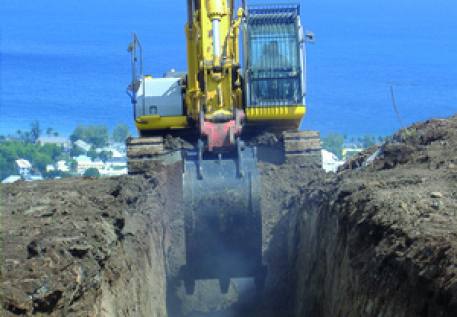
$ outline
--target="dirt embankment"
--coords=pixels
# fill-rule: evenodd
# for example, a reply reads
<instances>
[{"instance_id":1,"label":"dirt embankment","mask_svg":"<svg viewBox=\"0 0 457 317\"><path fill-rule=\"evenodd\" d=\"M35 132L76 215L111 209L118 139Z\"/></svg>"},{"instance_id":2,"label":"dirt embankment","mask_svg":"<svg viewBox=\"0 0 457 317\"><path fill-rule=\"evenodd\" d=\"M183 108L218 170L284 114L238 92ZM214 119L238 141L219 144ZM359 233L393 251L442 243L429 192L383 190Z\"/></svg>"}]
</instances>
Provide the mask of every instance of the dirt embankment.
<instances>
[{"instance_id":1,"label":"dirt embankment","mask_svg":"<svg viewBox=\"0 0 457 317\"><path fill-rule=\"evenodd\" d=\"M380 148L374 148L349 162L334 180L328 180L324 190L313 191L300 197L301 210L292 226L289 250L293 260L292 279L292 316L457 316L457 117L446 120L435 120L420 124L401 131Z\"/></svg>"},{"instance_id":2,"label":"dirt embankment","mask_svg":"<svg viewBox=\"0 0 457 317\"><path fill-rule=\"evenodd\" d=\"M2 187L1 221L2 241L1 292L2 298L1 316L10 316L40 314L52 316L166 316L166 273L164 249L167 242L164 217L162 211L168 207L161 188L167 181L167 174L159 172L152 178L126 177L99 180L89 179L75 179L37 183L23 183Z\"/></svg>"},{"instance_id":3,"label":"dirt embankment","mask_svg":"<svg viewBox=\"0 0 457 317\"><path fill-rule=\"evenodd\" d=\"M1 269L2 315L9 316L40 314L54 316L168 316L172 317L193 316L269 317L320 316L457 316L457 118L422 123L400 132L380 148L373 148L348 163L336 176L295 164L260 163L263 182L262 210L263 214L264 258L268 268L266 288L262 294L255 294L252 281L232 283L228 295L220 295L217 282L198 282L195 296L187 296L177 276L184 261L183 217L180 206L181 188L179 165L159 166L149 177L126 177L98 180L69 180L28 184L24 183L2 187L2 265Z\"/></svg>"}]
</instances>

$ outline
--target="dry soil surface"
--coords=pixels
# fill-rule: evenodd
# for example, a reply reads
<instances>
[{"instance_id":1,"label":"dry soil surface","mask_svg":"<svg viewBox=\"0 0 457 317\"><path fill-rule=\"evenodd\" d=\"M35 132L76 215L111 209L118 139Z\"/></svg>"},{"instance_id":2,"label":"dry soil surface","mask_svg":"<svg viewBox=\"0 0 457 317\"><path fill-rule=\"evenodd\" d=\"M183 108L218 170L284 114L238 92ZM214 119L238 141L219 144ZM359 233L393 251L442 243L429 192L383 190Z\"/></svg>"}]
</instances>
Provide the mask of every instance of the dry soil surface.
<instances>
[{"instance_id":1,"label":"dry soil surface","mask_svg":"<svg viewBox=\"0 0 457 317\"><path fill-rule=\"evenodd\" d=\"M32 315L69 316L166 316L165 301L164 220L160 212L165 205L157 186L165 180L159 175L151 178L133 177L124 177L109 179L73 179L35 183L22 183L1 187L2 201L1 217L2 259L1 274L2 316Z\"/></svg>"},{"instance_id":2,"label":"dry soil surface","mask_svg":"<svg viewBox=\"0 0 457 317\"><path fill-rule=\"evenodd\" d=\"M277 165L274 159L259 164L263 180L262 208L264 262L269 266L265 291L259 295L253 292L252 282L233 283L227 296L217 294L218 284L209 282L198 289L195 297L186 296L177 275L183 260L183 220L179 203L182 194L179 165L155 166L149 176L130 176L108 179L73 179L33 183L19 183L1 187L1 316L130 316L163 317L199 316L264 317L326 316L381 316L386 317L411 316L457 316L457 117L421 123L399 132L383 145L368 150L350 161L335 175L307 168L298 163ZM276 153L274 141L264 153Z\"/></svg>"},{"instance_id":3,"label":"dry soil surface","mask_svg":"<svg viewBox=\"0 0 457 317\"><path fill-rule=\"evenodd\" d=\"M291 315L299 316L457 316L457 116L447 119L433 120L415 125L398 133L380 147L375 147L348 162L333 179L327 180L323 190L317 190L301 196L301 211L295 220L290 248L293 258L293 300Z\"/></svg>"}]
</instances>

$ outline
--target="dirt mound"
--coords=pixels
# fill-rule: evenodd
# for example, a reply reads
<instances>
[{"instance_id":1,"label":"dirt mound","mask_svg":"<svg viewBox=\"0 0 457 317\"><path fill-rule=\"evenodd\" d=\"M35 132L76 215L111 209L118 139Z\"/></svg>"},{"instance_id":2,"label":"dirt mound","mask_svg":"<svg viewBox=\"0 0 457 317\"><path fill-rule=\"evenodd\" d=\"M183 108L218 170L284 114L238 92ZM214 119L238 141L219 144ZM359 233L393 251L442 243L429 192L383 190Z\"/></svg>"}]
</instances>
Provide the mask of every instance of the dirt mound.
<instances>
[{"instance_id":1,"label":"dirt mound","mask_svg":"<svg viewBox=\"0 0 457 317\"><path fill-rule=\"evenodd\" d=\"M358 316L362 315L403 316L457 316L457 170L456 166L457 150L457 116L446 120L434 120L418 124L401 131L380 147L371 149L350 161L342 168L336 179L328 181L325 191L302 196L302 212L297 218L292 239L296 241L292 248L297 259L295 263L295 287L294 315L329 316Z\"/></svg>"},{"instance_id":2,"label":"dirt mound","mask_svg":"<svg viewBox=\"0 0 457 317\"><path fill-rule=\"evenodd\" d=\"M114 311L124 316L136 316L149 313L165 317L165 310L157 311L158 307L164 307L165 271L163 264L162 220L158 212L163 203L155 189L161 180L155 178L124 177L103 180L85 179L74 179L36 183L22 183L2 187L2 256L1 281L3 316L17 315L46 314L52 316L92 316L98 314L107 316ZM134 289L147 282L158 284L154 294L148 294L147 287ZM149 271L156 273L140 277L137 272ZM138 308L134 297L146 300ZM150 257L158 257L158 261Z\"/></svg>"}]
</instances>

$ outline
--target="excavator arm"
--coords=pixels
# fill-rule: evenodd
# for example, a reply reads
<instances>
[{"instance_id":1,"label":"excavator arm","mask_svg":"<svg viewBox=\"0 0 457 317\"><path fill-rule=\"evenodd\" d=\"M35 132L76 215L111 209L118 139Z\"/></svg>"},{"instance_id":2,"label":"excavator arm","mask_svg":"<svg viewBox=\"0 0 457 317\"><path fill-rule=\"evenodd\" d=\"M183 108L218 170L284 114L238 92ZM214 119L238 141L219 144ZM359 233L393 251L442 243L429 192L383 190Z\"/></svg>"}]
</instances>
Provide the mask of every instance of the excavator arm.
<instances>
[{"instance_id":1,"label":"excavator arm","mask_svg":"<svg viewBox=\"0 0 457 317\"><path fill-rule=\"evenodd\" d=\"M234 1L220 0L188 0L188 22L186 26L188 58L188 70L185 100L187 113L193 120L197 122L200 134L205 141L206 149L211 152L216 151L221 152L235 146L235 141L242 131L244 116L239 55L239 30L244 13L241 7L234 16Z\"/></svg>"}]
</instances>

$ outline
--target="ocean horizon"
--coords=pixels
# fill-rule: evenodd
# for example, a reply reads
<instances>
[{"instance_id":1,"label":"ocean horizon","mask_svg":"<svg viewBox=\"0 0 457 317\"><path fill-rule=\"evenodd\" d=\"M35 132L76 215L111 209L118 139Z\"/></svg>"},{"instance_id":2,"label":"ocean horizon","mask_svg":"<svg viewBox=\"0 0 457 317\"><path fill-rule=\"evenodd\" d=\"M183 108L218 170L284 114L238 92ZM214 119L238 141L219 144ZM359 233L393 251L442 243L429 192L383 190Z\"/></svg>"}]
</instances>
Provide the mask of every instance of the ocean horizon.
<instances>
[{"instance_id":1,"label":"ocean horizon","mask_svg":"<svg viewBox=\"0 0 457 317\"><path fill-rule=\"evenodd\" d=\"M127 48L132 32L136 32L143 44L145 73L159 77L169 69L186 70L184 26L186 15L185 1L180 5L142 0L125 2L101 0L96 2L69 0L64 2L55 0L25 1L3 0L0 7L0 134L14 134L17 129L27 130L32 121L37 120L45 130L49 126L67 136L78 124L102 124L111 128L120 123L127 124L134 131L132 110L126 88L130 80L130 61ZM308 46L308 113L301 128L319 130L324 135L335 132L351 136L371 135L387 136L405 125L431 118L451 116L457 112L457 2L449 0L437 1L388 0L367 2L359 0L342 3L334 0L301 1L302 21L306 29L315 32L316 43ZM401 121L397 117L392 104L390 89L393 85Z\"/></svg>"}]
</instances>

